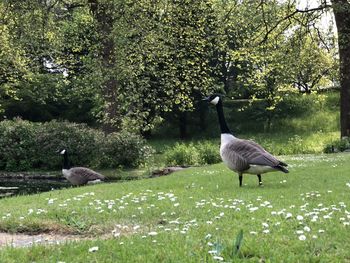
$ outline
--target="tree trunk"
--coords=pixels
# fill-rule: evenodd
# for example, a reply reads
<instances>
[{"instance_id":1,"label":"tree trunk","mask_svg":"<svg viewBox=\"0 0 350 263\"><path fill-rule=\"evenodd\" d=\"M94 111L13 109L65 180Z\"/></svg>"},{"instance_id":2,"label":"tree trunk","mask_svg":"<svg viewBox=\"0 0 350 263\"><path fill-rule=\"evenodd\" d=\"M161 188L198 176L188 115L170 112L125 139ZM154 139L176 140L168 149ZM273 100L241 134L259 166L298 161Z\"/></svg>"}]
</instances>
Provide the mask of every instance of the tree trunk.
<instances>
[{"instance_id":1,"label":"tree trunk","mask_svg":"<svg viewBox=\"0 0 350 263\"><path fill-rule=\"evenodd\" d=\"M333 10L337 27L339 48L340 68L340 90L341 88L340 97L340 103L341 107L340 112L341 138L345 136L350 137L350 75L350 4L345 0L333 0Z\"/></svg>"},{"instance_id":2,"label":"tree trunk","mask_svg":"<svg viewBox=\"0 0 350 263\"><path fill-rule=\"evenodd\" d=\"M208 106L206 105L204 106L203 104L199 104L199 125L201 132L206 131L207 129L207 124L206 119L208 110Z\"/></svg>"},{"instance_id":3,"label":"tree trunk","mask_svg":"<svg viewBox=\"0 0 350 263\"><path fill-rule=\"evenodd\" d=\"M113 73L113 69L115 64L116 59L114 51L115 46L112 33L114 20L113 13L113 2L108 3L108 1L102 3L97 0L89 0L90 9L97 22L100 36L101 48L100 53L103 77L105 78L102 87L103 98L104 98L106 104L104 109L105 111L105 117L103 126L103 130L108 133L118 130L121 122L118 104L116 96L119 84Z\"/></svg>"},{"instance_id":4,"label":"tree trunk","mask_svg":"<svg viewBox=\"0 0 350 263\"><path fill-rule=\"evenodd\" d=\"M185 112L180 112L179 115L179 123L180 139L182 139L183 140L187 138L187 113Z\"/></svg>"}]
</instances>

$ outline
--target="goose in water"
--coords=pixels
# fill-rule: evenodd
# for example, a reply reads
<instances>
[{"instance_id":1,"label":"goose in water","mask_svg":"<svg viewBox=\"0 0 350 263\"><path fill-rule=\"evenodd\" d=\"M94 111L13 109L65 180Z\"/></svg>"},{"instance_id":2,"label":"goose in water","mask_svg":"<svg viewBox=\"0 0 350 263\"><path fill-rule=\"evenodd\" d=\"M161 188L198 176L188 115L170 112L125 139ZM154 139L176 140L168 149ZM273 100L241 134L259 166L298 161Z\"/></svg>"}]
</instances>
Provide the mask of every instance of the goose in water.
<instances>
[{"instance_id":1,"label":"goose in water","mask_svg":"<svg viewBox=\"0 0 350 263\"><path fill-rule=\"evenodd\" d=\"M221 132L221 136L220 155L223 161L228 167L230 169L238 173L239 179L239 185L242 186L243 174L256 174L259 181L259 185L262 185L261 174L274 171L281 171L285 173L290 172L285 168L287 164L279 160L258 144L250 140L239 139L232 134L226 123L223 110L223 105L221 96L217 94L214 94L204 99L204 100L216 106Z\"/></svg>"},{"instance_id":2,"label":"goose in water","mask_svg":"<svg viewBox=\"0 0 350 263\"><path fill-rule=\"evenodd\" d=\"M63 175L71 184L76 185L83 185L89 183L97 183L102 181L106 178L104 176L88 168L82 167L74 167L70 168L67 151L68 150L64 149L59 152L63 155L63 166L62 173Z\"/></svg>"}]
</instances>

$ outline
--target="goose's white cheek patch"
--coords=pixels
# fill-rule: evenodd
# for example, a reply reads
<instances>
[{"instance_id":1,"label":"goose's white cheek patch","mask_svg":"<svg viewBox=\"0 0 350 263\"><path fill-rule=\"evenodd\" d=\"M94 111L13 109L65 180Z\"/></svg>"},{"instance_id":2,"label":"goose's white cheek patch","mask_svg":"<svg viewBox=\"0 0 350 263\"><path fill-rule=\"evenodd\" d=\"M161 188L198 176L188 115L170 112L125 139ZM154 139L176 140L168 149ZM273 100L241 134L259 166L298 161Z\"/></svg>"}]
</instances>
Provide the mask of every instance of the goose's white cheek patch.
<instances>
[{"instance_id":1,"label":"goose's white cheek patch","mask_svg":"<svg viewBox=\"0 0 350 263\"><path fill-rule=\"evenodd\" d=\"M210 101L210 103L216 105L219 101L220 98L219 97L215 97L214 99Z\"/></svg>"}]
</instances>

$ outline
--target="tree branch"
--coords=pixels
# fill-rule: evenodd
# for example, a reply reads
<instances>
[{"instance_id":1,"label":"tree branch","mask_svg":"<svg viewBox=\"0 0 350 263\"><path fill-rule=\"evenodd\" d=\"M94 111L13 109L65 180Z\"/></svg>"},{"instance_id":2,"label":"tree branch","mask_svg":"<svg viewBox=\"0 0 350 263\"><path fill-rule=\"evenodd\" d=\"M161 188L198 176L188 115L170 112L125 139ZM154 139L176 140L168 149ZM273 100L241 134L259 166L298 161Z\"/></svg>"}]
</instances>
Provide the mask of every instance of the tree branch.
<instances>
[{"instance_id":1,"label":"tree branch","mask_svg":"<svg viewBox=\"0 0 350 263\"><path fill-rule=\"evenodd\" d=\"M328 5L325 1L321 6L315 8L300 10L302 9L296 9L291 13L282 18L276 22L274 26L269 29L265 34L262 41L258 44L262 44L267 41L267 40L269 36L281 23L294 17L296 14L301 13L312 13L317 11L321 11L327 8L330 8L331 6L332 5Z\"/></svg>"}]
</instances>

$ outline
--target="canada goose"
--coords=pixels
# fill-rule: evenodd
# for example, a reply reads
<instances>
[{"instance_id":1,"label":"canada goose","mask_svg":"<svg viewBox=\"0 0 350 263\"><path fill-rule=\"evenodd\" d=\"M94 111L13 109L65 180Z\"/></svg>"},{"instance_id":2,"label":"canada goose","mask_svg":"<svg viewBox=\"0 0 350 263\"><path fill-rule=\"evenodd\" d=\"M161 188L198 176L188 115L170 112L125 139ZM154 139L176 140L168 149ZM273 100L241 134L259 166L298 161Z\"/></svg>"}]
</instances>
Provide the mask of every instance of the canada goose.
<instances>
[{"instance_id":1,"label":"canada goose","mask_svg":"<svg viewBox=\"0 0 350 263\"><path fill-rule=\"evenodd\" d=\"M222 99L220 95L215 94L203 99L216 106L220 126L221 134L220 156L225 164L232 170L238 173L239 177L239 185L242 186L243 173L256 174L259 181L259 185L262 185L261 174L273 171L281 171L285 173L289 172L285 167L287 164L277 159L258 144L253 141L236 138L230 131L225 120L223 109Z\"/></svg>"},{"instance_id":2,"label":"canada goose","mask_svg":"<svg viewBox=\"0 0 350 263\"><path fill-rule=\"evenodd\" d=\"M63 175L71 184L76 185L83 185L89 183L95 183L103 181L105 178L104 176L88 168L82 167L76 167L70 168L67 151L68 150L64 149L58 152L63 155L63 166L62 173Z\"/></svg>"}]
</instances>

